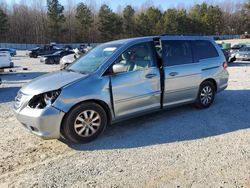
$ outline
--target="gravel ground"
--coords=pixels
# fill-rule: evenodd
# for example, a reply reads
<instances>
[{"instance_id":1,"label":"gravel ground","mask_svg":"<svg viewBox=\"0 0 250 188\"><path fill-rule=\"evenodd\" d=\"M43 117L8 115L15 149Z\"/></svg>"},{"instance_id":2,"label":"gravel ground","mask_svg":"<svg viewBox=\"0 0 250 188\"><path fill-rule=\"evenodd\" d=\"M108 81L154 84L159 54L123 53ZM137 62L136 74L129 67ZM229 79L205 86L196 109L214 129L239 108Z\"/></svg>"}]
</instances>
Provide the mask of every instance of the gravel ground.
<instances>
[{"instance_id":1,"label":"gravel ground","mask_svg":"<svg viewBox=\"0 0 250 188\"><path fill-rule=\"evenodd\" d=\"M45 141L29 133L21 127L13 115L11 106L17 91L21 86L33 78L42 74L59 69L59 65L46 65L40 64L39 59L30 59L24 56L24 52L18 52L18 55L14 58L14 62L17 67L10 73L0 73L3 83L0 88L0 187L136 187L250 187L250 112L249 108L250 102L250 62L238 62L231 64L228 69L230 73L229 87L223 92L217 95L215 103L211 108L204 110L198 110L190 106L186 106L165 111L127 121L108 127L104 134L92 143L86 144L71 145L58 140ZM28 67L27 71L22 70L22 67Z\"/></svg>"}]
</instances>

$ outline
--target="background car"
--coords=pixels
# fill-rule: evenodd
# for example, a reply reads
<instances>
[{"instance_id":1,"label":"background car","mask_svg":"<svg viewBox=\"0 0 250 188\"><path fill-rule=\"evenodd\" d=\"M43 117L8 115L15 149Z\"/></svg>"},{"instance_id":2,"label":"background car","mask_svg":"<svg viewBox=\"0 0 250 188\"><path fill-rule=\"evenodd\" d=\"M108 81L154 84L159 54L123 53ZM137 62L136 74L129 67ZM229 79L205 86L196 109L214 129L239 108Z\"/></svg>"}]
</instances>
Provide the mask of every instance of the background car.
<instances>
[{"instance_id":1,"label":"background car","mask_svg":"<svg viewBox=\"0 0 250 188\"><path fill-rule=\"evenodd\" d=\"M68 45L65 45L63 48L63 49L68 50L72 50L72 46Z\"/></svg>"},{"instance_id":2,"label":"background car","mask_svg":"<svg viewBox=\"0 0 250 188\"><path fill-rule=\"evenodd\" d=\"M233 45L230 50L229 53L229 57L228 62L234 62L236 59L236 53L242 48L246 47L248 45L244 44L235 44L237 45Z\"/></svg>"},{"instance_id":3,"label":"background car","mask_svg":"<svg viewBox=\"0 0 250 188\"><path fill-rule=\"evenodd\" d=\"M82 54L86 53L92 49L94 47L91 47L89 43L88 45L83 44L79 46L78 50L82 53L84 53Z\"/></svg>"},{"instance_id":4,"label":"background car","mask_svg":"<svg viewBox=\"0 0 250 188\"><path fill-rule=\"evenodd\" d=\"M235 56L236 60L244 60L242 61L246 60L250 60L250 46L246 46L248 47L244 47L240 49L239 50L239 51L235 53Z\"/></svg>"},{"instance_id":5,"label":"background car","mask_svg":"<svg viewBox=\"0 0 250 188\"><path fill-rule=\"evenodd\" d=\"M16 54L16 49L12 48L0 48L0 52L6 51L9 52L11 56L15 56Z\"/></svg>"},{"instance_id":6,"label":"background car","mask_svg":"<svg viewBox=\"0 0 250 188\"><path fill-rule=\"evenodd\" d=\"M41 57L40 62L47 64L59 64L61 58L67 55L74 54L74 51L70 50L61 50L63 51L58 51L52 54L46 55Z\"/></svg>"},{"instance_id":7,"label":"background car","mask_svg":"<svg viewBox=\"0 0 250 188\"><path fill-rule=\"evenodd\" d=\"M30 57L33 58L37 58L39 56L45 55L52 54L56 52L61 50L61 48L58 48L56 45L52 44L53 45L49 44L51 45L45 45L45 46L41 48L42 47L37 47L33 49L29 50L31 51L29 54Z\"/></svg>"},{"instance_id":8,"label":"background car","mask_svg":"<svg viewBox=\"0 0 250 188\"><path fill-rule=\"evenodd\" d=\"M0 68L11 68L15 65L14 64L11 60L11 56L10 56L9 52L3 51L1 52L0 53Z\"/></svg>"},{"instance_id":9,"label":"background car","mask_svg":"<svg viewBox=\"0 0 250 188\"><path fill-rule=\"evenodd\" d=\"M77 49L75 49L73 50L74 54L72 54L65 56L60 59L60 69L64 69L65 68L72 63L77 59L83 55L83 53Z\"/></svg>"}]
</instances>

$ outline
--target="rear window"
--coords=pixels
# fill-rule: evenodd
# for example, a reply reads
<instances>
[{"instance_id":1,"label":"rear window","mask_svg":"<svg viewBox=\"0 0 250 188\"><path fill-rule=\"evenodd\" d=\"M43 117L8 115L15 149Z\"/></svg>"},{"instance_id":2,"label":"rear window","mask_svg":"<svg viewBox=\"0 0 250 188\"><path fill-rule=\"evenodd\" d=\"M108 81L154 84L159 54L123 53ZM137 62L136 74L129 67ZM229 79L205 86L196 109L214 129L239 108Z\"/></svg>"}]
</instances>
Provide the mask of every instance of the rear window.
<instances>
[{"instance_id":1,"label":"rear window","mask_svg":"<svg viewBox=\"0 0 250 188\"><path fill-rule=\"evenodd\" d=\"M194 41L193 49L195 58L199 60L200 59L204 59L218 57L219 55L213 44L209 41L203 40L196 40L198 41Z\"/></svg>"}]
</instances>

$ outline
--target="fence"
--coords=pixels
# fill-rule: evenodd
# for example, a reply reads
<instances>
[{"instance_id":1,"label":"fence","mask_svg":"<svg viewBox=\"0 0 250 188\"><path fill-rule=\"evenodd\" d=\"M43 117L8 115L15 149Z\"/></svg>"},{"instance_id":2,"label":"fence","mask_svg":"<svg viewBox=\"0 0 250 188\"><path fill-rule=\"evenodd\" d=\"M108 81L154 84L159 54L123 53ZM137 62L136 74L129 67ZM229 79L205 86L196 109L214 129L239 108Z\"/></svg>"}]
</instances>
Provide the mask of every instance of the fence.
<instances>
[{"instance_id":1,"label":"fence","mask_svg":"<svg viewBox=\"0 0 250 188\"><path fill-rule=\"evenodd\" d=\"M38 46L43 46L43 44L28 44L12 43L0 43L0 48L14 48L18 50L26 50L34 48ZM214 37L215 40L219 40L232 39L239 39L240 37L240 35L215 35L210 37ZM65 43L63 44L57 44L58 47L63 47L67 45L69 45L73 48L78 48L81 44L88 45L85 43ZM99 43L92 43L91 46L95 46Z\"/></svg>"},{"instance_id":2,"label":"fence","mask_svg":"<svg viewBox=\"0 0 250 188\"><path fill-rule=\"evenodd\" d=\"M0 43L0 48L14 48L18 50L26 50L34 48L38 46L42 46L45 44L27 44L11 43ZM64 43L66 44L56 44L56 46L61 47L65 47L63 46L69 45L73 48L77 48L81 45L89 45L86 43L66 43L68 44ZM90 45L92 46L96 46L98 44L96 43L91 43Z\"/></svg>"}]
</instances>

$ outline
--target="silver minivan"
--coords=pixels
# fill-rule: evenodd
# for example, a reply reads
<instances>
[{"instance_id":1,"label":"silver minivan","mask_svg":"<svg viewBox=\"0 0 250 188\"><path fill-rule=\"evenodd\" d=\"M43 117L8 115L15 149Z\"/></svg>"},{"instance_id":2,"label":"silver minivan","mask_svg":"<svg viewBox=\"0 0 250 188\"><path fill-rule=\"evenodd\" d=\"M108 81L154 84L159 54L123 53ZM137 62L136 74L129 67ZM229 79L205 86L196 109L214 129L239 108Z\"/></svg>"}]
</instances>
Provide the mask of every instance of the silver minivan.
<instances>
[{"instance_id":1,"label":"silver minivan","mask_svg":"<svg viewBox=\"0 0 250 188\"><path fill-rule=\"evenodd\" d=\"M214 102L215 94L223 90L227 87L228 81L227 63L223 53L213 40L209 37L197 36L184 36L162 35L164 36L147 37L119 40L101 44L85 55L63 70L47 74L35 79L22 88L15 99L14 110L17 119L31 132L45 139L60 138L61 136L72 142L88 142L94 139L102 133L107 125L116 122L151 112L185 104L193 103L199 108L207 108Z\"/></svg>"}]
</instances>

